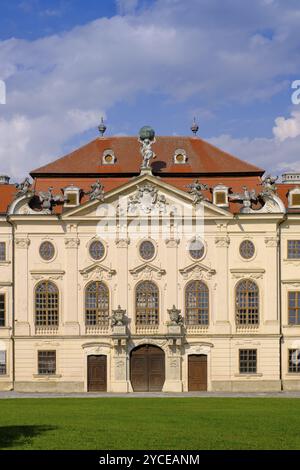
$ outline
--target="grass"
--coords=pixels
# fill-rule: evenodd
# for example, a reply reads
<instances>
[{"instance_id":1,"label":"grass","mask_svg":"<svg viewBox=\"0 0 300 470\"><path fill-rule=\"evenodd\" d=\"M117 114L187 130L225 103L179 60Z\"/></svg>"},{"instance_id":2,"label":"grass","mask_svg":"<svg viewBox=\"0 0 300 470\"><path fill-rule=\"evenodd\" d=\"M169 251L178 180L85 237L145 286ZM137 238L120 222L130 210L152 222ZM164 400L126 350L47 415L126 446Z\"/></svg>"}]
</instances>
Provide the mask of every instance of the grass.
<instances>
[{"instance_id":1,"label":"grass","mask_svg":"<svg viewBox=\"0 0 300 470\"><path fill-rule=\"evenodd\" d=\"M0 449L98 449L145 449L149 450L190 449L198 450L207 449L300 449L300 399L264 398L82 398L30 399L0 399Z\"/></svg>"}]
</instances>

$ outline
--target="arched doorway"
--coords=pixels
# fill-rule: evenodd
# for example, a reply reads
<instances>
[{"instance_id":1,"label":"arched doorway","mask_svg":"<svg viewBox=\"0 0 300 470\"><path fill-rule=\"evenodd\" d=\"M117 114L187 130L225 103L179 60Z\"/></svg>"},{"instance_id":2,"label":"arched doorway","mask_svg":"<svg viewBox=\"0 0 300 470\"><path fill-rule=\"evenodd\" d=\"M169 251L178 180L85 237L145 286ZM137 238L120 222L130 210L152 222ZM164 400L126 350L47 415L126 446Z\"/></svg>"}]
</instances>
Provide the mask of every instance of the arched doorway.
<instances>
[{"instance_id":1,"label":"arched doorway","mask_svg":"<svg viewBox=\"0 0 300 470\"><path fill-rule=\"evenodd\" d=\"M153 345L144 345L136 348L131 352L130 361L130 377L133 391L138 392L153 392L162 391L165 380L165 355L162 349Z\"/></svg>"},{"instance_id":2,"label":"arched doorway","mask_svg":"<svg viewBox=\"0 0 300 470\"><path fill-rule=\"evenodd\" d=\"M88 363L87 365L88 371L88 391L90 392L103 391L107 391L107 359L106 355L89 355L87 359Z\"/></svg>"},{"instance_id":3,"label":"arched doorway","mask_svg":"<svg viewBox=\"0 0 300 470\"><path fill-rule=\"evenodd\" d=\"M199 354L193 354L188 356L188 391L207 391L207 355Z\"/></svg>"}]
</instances>

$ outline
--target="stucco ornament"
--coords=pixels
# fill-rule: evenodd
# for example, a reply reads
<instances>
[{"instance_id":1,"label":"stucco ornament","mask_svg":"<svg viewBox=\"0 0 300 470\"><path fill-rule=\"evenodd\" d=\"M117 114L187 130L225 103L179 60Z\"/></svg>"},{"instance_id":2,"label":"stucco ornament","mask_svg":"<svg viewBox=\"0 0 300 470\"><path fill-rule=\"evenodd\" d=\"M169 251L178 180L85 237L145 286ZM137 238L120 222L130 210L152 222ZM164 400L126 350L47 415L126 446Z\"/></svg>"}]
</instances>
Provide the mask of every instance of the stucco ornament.
<instances>
[{"instance_id":1,"label":"stucco ornament","mask_svg":"<svg viewBox=\"0 0 300 470\"><path fill-rule=\"evenodd\" d=\"M183 325L183 318L181 314L181 310L176 308L174 304L172 308L173 309L168 309L168 313L171 321L168 323L171 325Z\"/></svg>"},{"instance_id":2,"label":"stucco ornament","mask_svg":"<svg viewBox=\"0 0 300 470\"><path fill-rule=\"evenodd\" d=\"M148 182L142 186L138 186L135 194L129 197L128 206L128 212L134 213L138 210L143 213L150 214L148 213L156 212L160 213L165 211L167 203L166 197L158 192L158 188Z\"/></svg>"},{"instance_id":3,"label":"stucco ornament","mask_svg":"<svg viewBox=\"0 0 300 470\"><path fill-rule=\"evenodd\" d=\"M197 204L202 201L205 200L204 196L202 192L204 190L209 190L208 185L200 183L201 182L197 179L196 181L186 186L187 190L188 188L189 195L190 193L193 197L193 203L196 204Z\"/></svg>"},{"instance_id":4,"label":"stucco ornament","mask_svg":"<svg viewBox=\"0 0 300 470\"><path fill-rule=\"evenodd\" d=\"M85 193L85 194L89 196L89 200L91 201L96 200L103 201L104 199L104 187L100 182L98 179L94 184L91 185L91 190Z\"/></svg>"},{"instance_id":5,"label":"stucco ornament","mask_svg":"<svg viewBox=\"0 0 300 470\"><path fill-rule=\"evenodd\" d=\"M120 304L117 309L113 310L112 309L111 324L112 327L117 326L122 326L126 325L126 310L121 308Z\"/></svg>"}]
</instances>

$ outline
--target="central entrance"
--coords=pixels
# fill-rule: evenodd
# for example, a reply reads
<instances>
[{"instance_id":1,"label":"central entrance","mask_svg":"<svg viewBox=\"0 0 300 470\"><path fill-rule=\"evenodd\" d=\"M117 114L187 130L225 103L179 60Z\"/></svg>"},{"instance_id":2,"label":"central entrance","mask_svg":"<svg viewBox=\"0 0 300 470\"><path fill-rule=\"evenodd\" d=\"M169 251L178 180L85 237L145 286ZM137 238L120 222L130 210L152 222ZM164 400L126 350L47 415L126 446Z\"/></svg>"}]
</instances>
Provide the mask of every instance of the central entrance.
<instances>
[{"instance_id":1,"label":"central entrance","mask_svg":"<svg viewBox=\"0 0 300 470\"><path fill-rule=\"evenodd\" d=\"M131 352L130 361L130 378L133 390L136 392L153 392L162 391L165 380L165 354L159 347L151 345L144 345L138 347Z\"/></svg>"}]
</instances>

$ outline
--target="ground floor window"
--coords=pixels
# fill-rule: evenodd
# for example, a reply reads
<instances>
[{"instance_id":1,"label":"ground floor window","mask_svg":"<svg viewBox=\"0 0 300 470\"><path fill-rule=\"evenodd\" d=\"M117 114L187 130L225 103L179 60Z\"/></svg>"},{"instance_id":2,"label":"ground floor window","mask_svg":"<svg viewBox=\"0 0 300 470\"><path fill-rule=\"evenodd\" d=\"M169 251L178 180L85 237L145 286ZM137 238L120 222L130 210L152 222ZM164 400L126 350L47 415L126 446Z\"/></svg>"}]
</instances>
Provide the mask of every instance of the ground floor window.
<instances>
[{"instance_id":1,"label":"ground floor window","mask_svg":"<svg viewBox=\"0 0 300 470\"><path fill-rule=\"evenodd\" d=\"M41 375L52 375L56 374L56 351L38 351L38 374Z\"/></svg>"},{"instance_id":2,"label":"ground floor window","mask_svg":"<svg viewBox=\"0 0 300 470\"><path fill-rule=\"evenodd\" d=\"M288 354L288 372L291 373L299 373L300 371L300 350L298 349L289 349Z\"/></svg>"},{"instance_id":3,"label":"ground floor window","mask_svg":"<svg viewBox=\"0 0 300 470\"><path fill-rule=\"evenodd\" d=\"M4 294L0 294L0 327L4 327L5 325L5 296Z\"/></svg>"},{"instance_id":4,"label":"ground floor window","mask_svg":"<svg viewBox=\"0 0 300 470\"><path fill-rule=\"evenodd\" d=\"M239 370L241 374L256 373L257 371L257 350L255 349L240 349L239 352Z\"/></svg>"},{"instance_id":5,"label":"ground floor window","mask_svg":"<svg viewBox=\"0 0 300 470\"><path fill-rule=\"evenodd\" d=\"M6 365L6 351L0 351L0 375L6 375L7 370Z\"/></svg>"}]
</instances>

